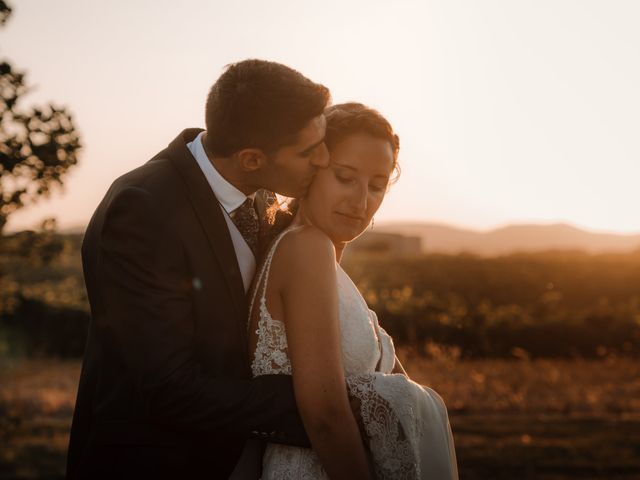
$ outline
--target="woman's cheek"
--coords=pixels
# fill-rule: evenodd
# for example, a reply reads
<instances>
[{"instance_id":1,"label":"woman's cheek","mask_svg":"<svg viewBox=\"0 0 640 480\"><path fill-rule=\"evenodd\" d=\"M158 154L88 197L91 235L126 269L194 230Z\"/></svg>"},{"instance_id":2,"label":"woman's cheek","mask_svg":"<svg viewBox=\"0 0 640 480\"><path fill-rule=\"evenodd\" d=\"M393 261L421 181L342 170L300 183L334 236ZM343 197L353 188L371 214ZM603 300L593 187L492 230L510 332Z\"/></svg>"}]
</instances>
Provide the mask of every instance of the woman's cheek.
<instances>
[{"instance_id":1,"label":"woman's cheek","mask_svg":"<svg viewBox=\"0 0 640 480\"><path fill-rule=\"evenodd\" d=\"M382 202L383 198L383 196L375 194L371 194L369 197L368 203L368 207L369 213L371 217L376 213L380 206Z\"/></svg>"}]
</instances>

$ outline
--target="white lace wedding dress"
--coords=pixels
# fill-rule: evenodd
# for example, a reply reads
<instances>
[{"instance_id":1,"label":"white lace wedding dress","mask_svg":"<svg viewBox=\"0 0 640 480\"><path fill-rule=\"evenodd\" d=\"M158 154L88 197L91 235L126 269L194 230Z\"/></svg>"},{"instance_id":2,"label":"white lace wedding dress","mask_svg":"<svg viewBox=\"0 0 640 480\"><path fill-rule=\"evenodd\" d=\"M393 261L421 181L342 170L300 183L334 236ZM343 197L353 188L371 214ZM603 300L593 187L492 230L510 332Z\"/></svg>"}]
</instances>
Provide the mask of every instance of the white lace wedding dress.
<instances>
[{"instance_id":1,"label":"white lace wedding dress","mask_svg":"<svg viewBox=\"0 0 640 480\"><path fill-rule=\"evenodd\" d=\"M349 393L360 400L362 417L375 473L378 479L412 479L449 480L458 478L453 439L444 402L435 391L419 385L400 374L390 374L396 359L392 340L379 325L376 314L369 308L357 288L338 264L337 273L343 362ZM278 244L291 227L279 235L273 243L258 275L250 305L252 309L258 308L257 343L252 364L253 376L268 374L291 374L291 366L287 353L287 341L284 323L270 315L266 305L266 289L271 263ZM282 479L327 479L327 475L313 450L278 444L268 444L263 459L263 480ZM259 293L259 303L254 303Z\"/></svg>"}]
</instances>

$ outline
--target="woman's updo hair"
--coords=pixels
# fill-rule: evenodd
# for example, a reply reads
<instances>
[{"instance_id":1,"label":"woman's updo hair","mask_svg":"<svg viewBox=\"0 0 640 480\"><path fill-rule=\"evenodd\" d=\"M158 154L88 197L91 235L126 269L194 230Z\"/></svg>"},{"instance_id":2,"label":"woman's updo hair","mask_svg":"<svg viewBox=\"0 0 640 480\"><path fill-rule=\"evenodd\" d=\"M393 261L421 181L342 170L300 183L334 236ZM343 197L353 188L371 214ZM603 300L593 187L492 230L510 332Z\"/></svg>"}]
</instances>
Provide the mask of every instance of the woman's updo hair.
<instances>
[{"instance_id":1,"label":"woman's updo hair","mask_svg":"<svg viewBox=\"0 0 640 480\"><path fill-rule=\"evenodd\" d=\"M364 133L389 142L393 155L393 175L390 181L391 184L398 179L400 171L397 159L399 151L399 137L394 132L389 122L376 110L356 102L349 102L331 106L325 109L324 114L327 121L325 139L325 143L330 154L337 145L352 135ZM267 219L270 227L263 245L267 243L290 225L297 211L299 203L297 199L292 199L283 205L276 203L270 207L267 213Z\"/></svg>"},{"instance_id":2,"label":"woman's updo hair","mask_svg":"<svg viewBox=\"0 0 640 480\"><path fill-rule=\"evenodd\" d=\"M376 110L356 102L349 102L331 106L325 109L324 113L327 121L325 139L325 143L329 153L340 143L350 136L359 133L364 133L380 139L388 141L392 149L393 157L393 167L394 175L391 181L396 181L400 171L397 159L400 145L398 135L394 133L393 129L387 119Z\"/></svg>"}]
</instances>

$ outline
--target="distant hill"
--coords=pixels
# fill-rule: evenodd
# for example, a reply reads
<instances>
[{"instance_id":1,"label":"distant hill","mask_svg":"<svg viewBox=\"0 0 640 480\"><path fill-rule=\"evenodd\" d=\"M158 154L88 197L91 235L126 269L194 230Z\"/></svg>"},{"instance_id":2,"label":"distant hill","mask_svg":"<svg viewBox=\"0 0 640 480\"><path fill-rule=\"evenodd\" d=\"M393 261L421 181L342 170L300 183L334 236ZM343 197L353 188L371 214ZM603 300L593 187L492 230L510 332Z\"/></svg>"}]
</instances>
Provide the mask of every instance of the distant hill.
<instances>
[{"instance_id":1,"label":"distant hill","mask_svg":"<svg viewBox=\"0 0 640 480\"><path fill-rule=\"evenodd\" d=\"M485 256L501 255L516 252L535 252L553 250L579 250L591 253L601 253L608 252L627 253L640 250L640 235L609 234L592 232L564 223L544 225L534 224L515 224L487 231L481 231L451 226L446 224L423 222L381 222L375 224L375 229L367 231L354 244L355 248L373 251L380 251L386 249L394 253L408 253L421 250L427 253L456 253L467 252ZM59 229L60 233L71 235L82 235L86 227L81 225ZM413 238L396 237L400 235Z\"/></svg>"},{"instance_id":2,"label":"distant hill","mask_svg":"<svg viewBox=\"0 0 640 480\"><path fill-rule=\"evenodd\" d=\"M625 253L640 249L640 235L629 235L594 233L563 223L547 225L524 224L507 226L484 232L454 227L445 224L425 223L387 223L380 225L376 224L375 231L395 233L421 238L422 250L429 253L454 253L467 252L490 256L520 251L525 252L549 250L582 250L590 253L613 252Z\"/></svg>"}]
</instances>

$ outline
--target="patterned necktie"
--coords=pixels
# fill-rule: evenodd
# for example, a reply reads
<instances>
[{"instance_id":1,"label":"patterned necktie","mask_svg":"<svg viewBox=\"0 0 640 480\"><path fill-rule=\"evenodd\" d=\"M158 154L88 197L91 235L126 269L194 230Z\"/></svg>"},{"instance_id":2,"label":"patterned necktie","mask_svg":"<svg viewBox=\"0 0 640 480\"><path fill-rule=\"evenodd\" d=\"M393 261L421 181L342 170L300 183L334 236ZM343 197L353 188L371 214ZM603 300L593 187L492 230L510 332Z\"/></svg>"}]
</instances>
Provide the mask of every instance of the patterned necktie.
<instances>
[{"instance_id":1,"label":"patterned necktie","mask_svg":"<svg viewBox=\"0 0 640 480\"><path fill-rule=\"evenodd\" d=\"M258 237L260 225L258 216L254 207L252 198L247 198L242 205L232 212L231 218L255 256L257 257L258 241Z\"/></svg>"}]
</instances>

